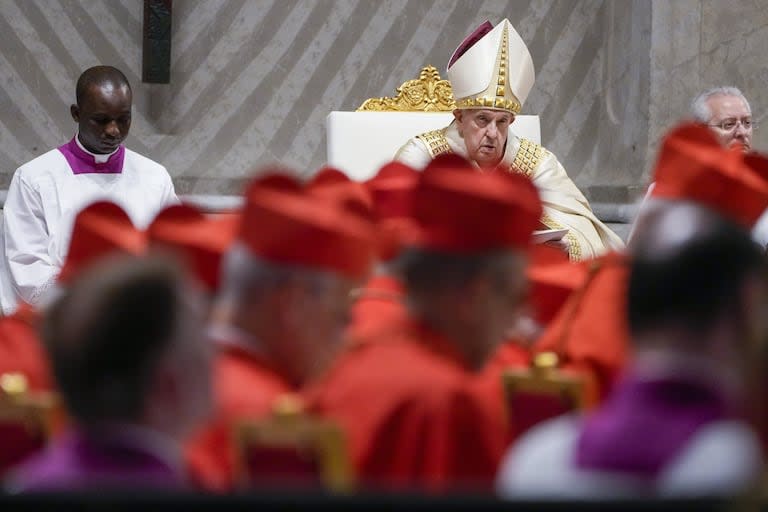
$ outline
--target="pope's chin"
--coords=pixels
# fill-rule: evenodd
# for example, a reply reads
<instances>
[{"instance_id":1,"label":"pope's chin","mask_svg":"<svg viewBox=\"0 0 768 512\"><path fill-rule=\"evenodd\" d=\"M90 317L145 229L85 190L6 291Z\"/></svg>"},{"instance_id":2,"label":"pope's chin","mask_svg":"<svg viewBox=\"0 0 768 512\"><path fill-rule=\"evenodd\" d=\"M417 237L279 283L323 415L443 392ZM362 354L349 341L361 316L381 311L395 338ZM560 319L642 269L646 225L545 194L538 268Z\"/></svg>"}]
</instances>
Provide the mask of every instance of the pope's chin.
<instances>
[{"instance_id":1,"label":"pope's chin","mask_svg":"<svg viewBox=\"0 0 768 512\"><path fill-rule=\"evenodd\" d=\"M501 156L495 149L487 148L480 148L476 153L474 159L477 164L482 167L491 167L496 165L501 158Z\"/></svg>"}]
</instances>

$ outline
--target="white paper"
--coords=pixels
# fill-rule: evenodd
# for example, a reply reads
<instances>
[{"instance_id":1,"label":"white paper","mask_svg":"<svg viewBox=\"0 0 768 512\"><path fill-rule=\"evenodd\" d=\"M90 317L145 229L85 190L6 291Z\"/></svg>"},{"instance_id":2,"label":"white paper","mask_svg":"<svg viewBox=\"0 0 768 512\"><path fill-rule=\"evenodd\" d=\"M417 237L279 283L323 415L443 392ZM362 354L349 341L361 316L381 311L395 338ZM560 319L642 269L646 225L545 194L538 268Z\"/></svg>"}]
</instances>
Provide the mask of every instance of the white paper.
<instances>
[{"instance_id":1,"label":"white paper","mask_svg":"<svg viewBox=\"0 0 768 512\"><path fill-rule=\"evenodd\" d=\"M533 243L539 244L548 242L561 240L568 232L568 229L548 229L546 230L540 230L534 231L532 235L532 239Z\"/></svg>"}]
</instances>

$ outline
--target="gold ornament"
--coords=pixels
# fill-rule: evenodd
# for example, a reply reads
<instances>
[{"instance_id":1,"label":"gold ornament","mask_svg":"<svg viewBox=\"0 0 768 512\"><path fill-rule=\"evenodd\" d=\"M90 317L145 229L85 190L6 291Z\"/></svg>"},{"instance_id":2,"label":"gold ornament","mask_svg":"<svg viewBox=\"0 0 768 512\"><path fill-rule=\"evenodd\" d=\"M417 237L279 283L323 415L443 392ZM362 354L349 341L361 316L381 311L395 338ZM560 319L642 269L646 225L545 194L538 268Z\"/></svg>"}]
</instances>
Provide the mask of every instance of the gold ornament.
<instances>
[{"instance_id":1,"label":"gold ornament","mask_svg":"<svg viewBox=\"0 0 768 512\"><path fill-rule=\"evenodd\" d=\"M456 107L450 82L441 78L437 69L432 66L426 66L421 70L419 78L406 81L396 89L397 96L393 97L368 98L356 111L365 111L390 112L394 111L417 112L434 112L453 111Z\"/></svg>"}]
</instances>

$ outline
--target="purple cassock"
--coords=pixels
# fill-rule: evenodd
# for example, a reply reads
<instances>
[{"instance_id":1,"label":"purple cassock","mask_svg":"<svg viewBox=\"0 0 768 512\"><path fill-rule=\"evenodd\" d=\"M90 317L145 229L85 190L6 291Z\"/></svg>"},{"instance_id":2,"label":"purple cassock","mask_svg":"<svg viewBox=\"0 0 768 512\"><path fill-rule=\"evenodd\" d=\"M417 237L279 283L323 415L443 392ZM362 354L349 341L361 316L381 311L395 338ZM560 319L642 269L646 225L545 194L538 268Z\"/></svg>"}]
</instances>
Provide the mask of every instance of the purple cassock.
<instances>
[{"instance_id":1,"label":"purple cassock","mask_svg":"<svg viewBox=\"0 0 768 512\"><path fill-rule=\"evenodd\" d=\"M583 468L632 474L641 478L653 479L661 472L669 461L676 457L701 427L715 422L737 419L736 410L717 387L707 380L668 375L660 378L642 378L631 376L620 383L603 407L586 419L576 447L576 466Z\"/></svg>"},{"instance_id":2,"label":"purple cassock","mask_svg":"<svg viewBox=\"0 0 768 512\"><path fill-rule=\"evenodd\" d=\"M502 463L496 487L502 496L535 499L543 497L598 499L653 495L682 497L737 494L748 488L760 474L762 461L759 439L742 417L739 404L723 390L723 385L706 372L683 367L649 372L631 371L598 409L584 416L566 415L543 423L528 431L513 445Z\"/></svg>"},{"instance_id":3,"label":"purple cassock","mask_svg":"<svg viewBox=\"0 0 768 512\"><path fill-rule=\"evenodd\" d=\"M158 434L136 427L115 426L91 431L73 430L55 439L47 449L30 459L13 471L6 483L7 490L15 492L78 491L93 489L148 489L181 490L187 487L181 468L180 458L172 440L165 440Z\"/></svg>"}]
</instances>

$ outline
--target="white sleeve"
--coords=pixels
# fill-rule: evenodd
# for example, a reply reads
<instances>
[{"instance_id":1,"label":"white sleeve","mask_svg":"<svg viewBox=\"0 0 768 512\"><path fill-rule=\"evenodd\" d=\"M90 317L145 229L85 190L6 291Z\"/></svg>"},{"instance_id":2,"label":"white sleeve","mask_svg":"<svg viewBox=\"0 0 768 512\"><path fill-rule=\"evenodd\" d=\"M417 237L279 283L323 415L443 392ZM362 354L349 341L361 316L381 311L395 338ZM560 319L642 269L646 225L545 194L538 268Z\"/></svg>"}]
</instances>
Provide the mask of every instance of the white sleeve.
<instances>
[{"instance_id":1,"label":"white sleeve","mask_svg":"<svg viewBox=\"0 0 768 512\"><path fill-rule=\"evenodd\" d=\"M541 423L523 434L506 454L500 466L496 481L496 491L500 497L508 499L541 500L587 500L626 499L644 490L643 482L619 473L604 472L581 469L575 463L576 446L581 429L581 420L576 414L568 414Z\"/></svg>"},{"instance_id":2,"label":"white sleeve","mask_svg":"<svg viewBox=\"0 0 768 512\"><path fill-rule=\"evenodd\" d=\"M681 497L734 495L745 491L758 482L763 464L761 445L757 437L751 429L741 422L733 421L722 421L703 427L687 444L682 453L666 467L659 479L659 495Z\"/></svg>"},{"instance_id":3,"label":"white sleeve","mask_svg":"<svg viewBox=\"0 0 768 512\"><path fill-rule=\"evenodd\" d=\"M768 210L766 210L761 216L756 223L752 230L752 234L753 238L762 248L766 248L768 245Z\"/></svg>"},{"instance_id":4,"label":"white sleeve","mask_svg":"<svg viewBox=\"0 0 768 512\"><path fill-rule=\"evenodd\" d=\"M17 297L31 304L35 304L48 287L54 282L60 269L53 261L49 251L50 238L40 194L34 187L25 181L23 176L17 171L12 180L4 207L3 226L5 268L13 291Z\"/></svg>"},{"instance_id":5,"label":"white sleeve","mask_svg":"<svg viewBox=\"0 0 768 512\"><path fill-rule=\"evenodd\" d=\"M165 187L163 191L163 198L162 203L164 207L176 204L180 204L181 202L176 193L174 185L172 179L170 175L164 167L162 168L167 178L167 182Z\"/></svg>"},{"instance_id":6,"label":"white sleeve","mask_svg":"<svg viewBox=\"0 0 768 512\"><path fill-rule=\"evenodd\" d=\"M575 473L571 468L571 459L578 433L578 423L575 416L567 415L543 422L529 430L514 443L501 462L496 481L496 491L502 498L533 499L558 499L578 495L578 486L574 486Z\"/></svg>"},{"instance_id":7,"label":"white sleeve","mask_svg":"<svg viewBox=\"0 0 768 512\"><path fill-rule=\"evenodd\" d=\"M416 138L412 138L403 146L398 150L393 159L401 162L411 167L416 170L421 171L425 166L431 162L432 158L426 147Z\"/></svg>"},{"instance_id":8,"label":"white sleeve","mask_svg":"<svg viewBox=\"0 0 768 512\"><path fill-rule=\"evenodd\" d=\"M635 217L633 220L627 240L627 244L631 243L631 241L634 235L637 224L637 221L646 206L646 204L650 197L655 187L655 182L652 182L649 186L643 198L639 204L636 211Z\"/></svg>"}]
</instances>

